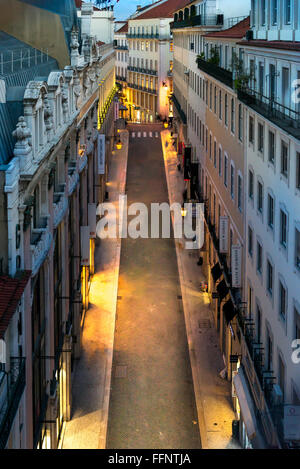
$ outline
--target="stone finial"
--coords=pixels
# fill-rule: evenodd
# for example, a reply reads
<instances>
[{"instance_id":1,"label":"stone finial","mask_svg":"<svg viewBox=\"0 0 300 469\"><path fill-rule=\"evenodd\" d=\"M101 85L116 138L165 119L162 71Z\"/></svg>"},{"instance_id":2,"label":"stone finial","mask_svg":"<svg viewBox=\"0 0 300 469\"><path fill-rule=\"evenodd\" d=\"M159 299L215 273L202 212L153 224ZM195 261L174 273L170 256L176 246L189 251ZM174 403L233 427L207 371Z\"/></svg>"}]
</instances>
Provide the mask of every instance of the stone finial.
<instances>
[{"instance_id":1,"label":"stone finial","mask_svg":"<svg viewBox=\"0 0 300 469\"><path fill-rule=\"evenodd\" d=\"M49 132L52 130L53 126L53 112L51 107L49 103L47 95L46 95L44 99L44 106L45 104L44 111L44 119L47 132Z\"/></svg>"},{"instance_id":2,"label":"stone finial","mask_svg":"<svg viewBox=\"0 0 300 469\"><path fill-rule=\"evenodd\" d=\"M19 116L18 122L16 126L16 128L12 133L13 137L17 140L15 147L17 148L26 147L29 145L29 140L31 137L31 133L28 127L27 126L25 119L22 115L20 118Z\"/></svg>"},{"instance_id":3,"label":"stone finial","mask_svg":"<svg viewBox=\"0 0 300 469\"><path fill-rule=\"evenodd\" d=\"M77 28L73 27L71 33L71 39L70 43L71 53L71 66L77 66L78 64L79 54L78 50L79 46L78 37L78 32Z\"/></svg>"},{"instance_id":4,"label":"stone finial","mask_svg":"<svg viewBox=\"0 0 300 469\"><path fill-rule=\"evenodd\" d=\"M25 120L22 115L18 120L16 127L12 134L16 141L14 152L15 157L20 157L20 168L21 172L26 171L29 167L32 161L31 133L30 129L28 128Z\"/></svg>"}]
</instances>

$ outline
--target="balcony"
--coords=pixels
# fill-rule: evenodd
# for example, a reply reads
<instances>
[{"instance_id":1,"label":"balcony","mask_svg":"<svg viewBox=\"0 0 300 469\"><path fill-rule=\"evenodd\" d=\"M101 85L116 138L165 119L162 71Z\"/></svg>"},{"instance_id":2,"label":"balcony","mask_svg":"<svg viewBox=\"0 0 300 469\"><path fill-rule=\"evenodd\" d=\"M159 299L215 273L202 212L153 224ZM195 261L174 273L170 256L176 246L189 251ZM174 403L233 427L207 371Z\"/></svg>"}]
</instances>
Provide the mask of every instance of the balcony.
<instances>
[{"instance_id":1,"label":"balcony","mask_svg":"<svg viewBox=\"0 0 300 469\"><path fill-rule=\"evenodd\" d=\"M156 95L157 93L158 92L154 89L151 89L143 86L132 83L128 83L128 87L131 88L142 91L152 94Z\"/></svg>"},{"instance_id":2,"label":"balcony","mask_svg":"<svg viewBox=\"0 0 300 469\"><path fill-rule=\"evenodd\" d=\"M128 46L126 45L120 45L116 44L115 46L114 44L114 49L119 50L126 50L124 51L128 50Z\"/></svg>"},{"instance_id":3,"label":"balcony","mask_svg":"<svg viewBox=\"0 0 300 469\"><path fill-rule=\"evenodd\" d=\"M159 37L159 33L128 33L127 36L127 38L135 38L154 39L158 39Z\"/></svg>"},{"instance_id":4,"label":"balcony","mask_svg":"<svg viewBox=\"0 0 300 469\"><path fill-rule=\"evenodd\" d=\"M0 371L0 448L3 449L5 448L18 407L25 387L25 358L11 358L10 363L10 370L7 372Z\"/></svg>"},{"instance_id":5,"label":"balcony","mask_svg":"<svg viewBox=\"0 0 300 469\"><path fill-rule=\"evenodd\" d=\"M219 14L217 15L197 15L191 16L187 18L170 23L170 29L175 29L187 27L202 26L222 26L224 23L224 16Z\"/></svg>"},{"instance_id":6,"label":"balcony","mask_svg":"<svg viewBox=\"0 0 300 469\"><path fill-rule=\"evenodd\" d=\"M126 68L130 71L132 71L136 72L150 75L157 76L157 71L151 69L147 69L133 66L130 65Z\"/></svg>"},{"instance_id":7,"label":"balcony","mask_svg":"<svg viewBox=\"0 0 300 469\"><path fill-rule=\"evenodd\" d=\"M243 88L238 90L238 99L258 113L300 141L300 112L285 106L268 97L267 97L252 89L248 88Z\"/></svg>"},{"instance_id":8,"label":"balcony","mask_svg":"<svg viewBox=\"0 0 300 469\"><path fill-rule=\"evenodd\" d=\"M197 64L199 69L225 84L226 85L232 88L233 88L233 76L232 72L222 68L219 66L213 63L204 60L198 57L197 60Z\"/></svg>"},{"instance_id":9,"label":"balcony","mask_svg":"<svg viewBox=\"0 0 300 469\"><path fill-rule=\"evenodd\" d=\"M117 75L116 76L116 81L122 82L126 82L127 80L125 76Z\"/></svg>"},{"instance_id":10,"label":"balcony","mask_svg":"<svg viewBox=\"0 0 300 469\"><path fill-rule=\"evenodd\" d=\"M183 123L184 124L188 123L187 122L186 114L185 113L181 107L180 104L177 99L175 95L173 93L172 98L172 100L181 119Z\"/></svg>"},{"instance_id":11,"label":"balcony","mask_svg":"<svg viewBox=\"0 0 300 469\"><path fill-rule=\"evenodd\" d=\"M33 229L31 240L31 248L32 264L31 268L33 276L38 271L41 265L45 259L48 253L51 246L52 240L52 235L47 222L46 227L37 229Z\"/></svg>"}]
</instances>

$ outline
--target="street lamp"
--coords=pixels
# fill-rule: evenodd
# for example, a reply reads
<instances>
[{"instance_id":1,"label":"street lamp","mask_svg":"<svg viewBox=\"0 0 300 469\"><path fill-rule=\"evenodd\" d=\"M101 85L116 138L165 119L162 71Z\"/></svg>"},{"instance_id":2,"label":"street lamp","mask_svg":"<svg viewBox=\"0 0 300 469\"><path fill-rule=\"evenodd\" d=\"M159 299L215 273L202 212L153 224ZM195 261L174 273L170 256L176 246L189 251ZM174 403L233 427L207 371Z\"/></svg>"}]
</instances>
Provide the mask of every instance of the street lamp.
<instances>
[{"instance_id":1,"label":"street lamp","mask_svg":"<svg viewBox=\"0 0 300 469\"><path fill-rule=\"evenodd\" d=\"M163 122L164 124L164 128L166 128L167 130L168 126L168 123L166 119L165 118Z\"/></svg>"},{"instance_id":2,"label":"street lamp","mask_svg":"<svg viewBox=\"0 0 300 469\"><path fill-rule=\"evenodd\" d=\"M181 213L182 217L185 217L187 213L187 211L184 206L183 204L181 208Z\"/></svg>"}]
</instances>

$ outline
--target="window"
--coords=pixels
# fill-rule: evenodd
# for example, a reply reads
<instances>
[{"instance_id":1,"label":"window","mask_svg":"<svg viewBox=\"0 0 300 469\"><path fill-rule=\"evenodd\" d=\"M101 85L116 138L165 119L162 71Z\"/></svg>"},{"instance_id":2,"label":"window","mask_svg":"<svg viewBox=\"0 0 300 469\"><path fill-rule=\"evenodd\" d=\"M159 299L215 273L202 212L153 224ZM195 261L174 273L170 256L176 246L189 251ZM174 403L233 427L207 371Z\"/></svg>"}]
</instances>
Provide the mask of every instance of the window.
<instances>
[{"instance_id":1,"label":"window","mask_svg":"<svg viewBox=\"0 0 300 469\"><path fill-rule=\"evenodd\" d=\"M250 116L249 119L249 143L254 143L254 121L253 117Z\"/></svg>"},{"instance_id":2,"label":"window","mask_svg":"<svg viewBox=\"0 0 300 469\"><path fill-rule=\"evenodd\" d=\"M266 342L267 348L266 346L267 351L266 362L266 368L268 371L272 370L273 352L273 346L272 339L271 339L269 331L267 331L267 337Z\"/></svg>"},{"instance_id":3,"label":"window","mask_svg":"<svg viewBox=\"0 0 300 469\"><path fill-rule=\"evenodd\" d=\"M228 182L228 158L225 154L224 156L224 184L227 188Z\"/></svg>"},{"instance_id":4,"label":"window","mask_svg":"<svg viewBox=\"0 0 300 469\"><path fill-rule=\"evenodd\" d=\"M262 246L258 240L257 243L257 270L260 275L262 272Z\"/></svg>"},{"instance_id":5,"label":"window","mask_svg":"<svg viewBox=\"0 0 300 469\"><path fill-rule=\"evenodd\" d=\"M278 7L278 0L273 0L272 5L272 25L276 25L277 23Z\"/></svg>"},{"instance_id":6,"label":"window","mask_svg":"<svg viewBox=\"0 0 300 469\"><path fill-rule=\"evenodd\" d=\"M270 195L272 194L268 194L268 225L272 230L274 226L274 198Z\"/></svg>"},{"instance_id":7,"label":"window","mask_svg":"<svg viewBox=\"0 0 300 469\"><path fill-rule=\"evenodd\" d=\"M259 344L261 340L261 311L259 306L257 304L256 306L256 339Z\"/></svg>"},{"instance_id":8,"label":"window","mask_svg":"<svg viewBox=\"0 0 300 469\"><path fill-rule=\"evenodd\" d=\"M209 156L211 160L212 158L212 136L210 133L209 142Z\"/></svg>"},{"instance_id":9,"label":"window","mask_svg":"<svg viewBox=\"0 0 300 469\"><path fill-rule=\"evenodd\" d=\"M278 354L278 383L282 392L283 398L284 401L285 383L285 366L282 359L280 354Z\"/></svg>"},{"instance_id":10,"label":"window","mask_svg":"<svg viewBox=\"0 0 300 469\"><path fill-rule=\"evenodd\" d=\"M286 143L282 141L281 142L281 174L287 178L288 176L288 147Z\"/></svg>"},{"instance_id":11,"label":"window","mask_svg":"<svg viewBox=\"0 0 300 469\"><path fill-rule=\"evenodd\" d=\"M258 123L258 151L262 153L263 153L264 147L264 128L262 124L260 123Z\"/></svg>"},{"instance_id":12,"label":"window","mask_svg":"<svg viewBox=\"0 0 300 469\"><path fill-rule=\"evenodd\" d=\"M238 175L238 208L241 212L242 210L242 179L241 175Z\"/></svg>"},{"instance_id":13,"label":"window","mask_svg":"<svg viewBox=\"0 0 300 469\"><path fill-rule=\"evenodd\" d=\"M238 136L240 141L242 141L243 137L243 119L242 106L243 105L239 104L238 113Z\"/></svg>"},{"instance_id":14,"label":"window","mask_svg":"<svg viewBox=\"0 0 300 469\"><path fill-rule=\"evenodd\" d=\"M259 181L258 180L257 187L257 209L261 214L263 211L263 186L261 182Z\"/></svg>"},{"instance_id":15,"label":"window","mask_svg":"<svg viewBox=\"0 0 300 469\"><path fill-rule=\"evenodd\" d=\"M231 198L234 199L234 184L235 172L234 167L231 163L230 172L230 188Z\"/></svg>"},{"instance_id":16,"label":"window","mask_svg":"<svg viewBox=\"0 0 300 469\"><path fill-rule=\"evenodd\" d=\"M248 252L251 257L253 256L253 231L251 227L249 225L248 228Z\"/></svg>"},{"instance_id":17,"label":"window","mask_svg":"<svg viewBox=\"0 0 300 469\"><path fill-rule=\"evenodd\" d=\"M219 177L221 177L222 173L222 150L219 146Z\"/></svg>"},{"instance_id":18,"label":"window","mask_svg":"<svg viewBox=\"0 0 300 469\"><path fill-rule=\"evenodd\" d=\"M281 281L279 279L279 313L281 317L281 318L285 320L286 316L287 297L287 294L286 289Z\"/></svg>"},{"instance_id":19,"label":"window","mask_svg":"<svg viewBox=\"0 0 300 469\"><path fill-rule=\"evenodd\" d=\"M270 261L268 259L267 262L267 290L272 297L273 289L273 267Z\"/></svg>"},{"instance_id":20,"label":"window","mask_svg":"<svg viewBox=\"0 0 300 469\"><path fill-rule=\"evenodd\" d=\"M225 94L225 116L224 114L225 125L228 126L228 96L229 95Z\"/></svg>"},{"instance_id":21,"label":"window","mask_svg":"<svg viewBox=\"0 0 300 469\"><path fill-rule=\"evenodd\" d=\"M284 4L285 10L285 24L291 24L291 0L285 0L285 6Z\"/></svg>"},{"instance_id":22,"label":"window","mask_svg":"<svg viewBox=\"0 0 300 469\"><path fill-rule=\"evenodd\" d=\"M295 334L294 338L296 339L300 339L300 315L299 311L295 308L294 309L294 318L295 330Z\"/></svg>"},{"instance_id":23,"label":"window","mask_svg":"<svg viewBox=\"0 0 300 469\"><path fill-rule=\"evenodd\" d=\"M280 210L280 244L284 247L286 248L287 246L287 217L286 213L282 210Z\"/></svg>"},{"instance_id":24,"label":"window","mask_svg":"<svg viewBox=\"0 0 300 469\"><path fill-rule=\"evenodd\" d=\"M222 120L222 92L220 89L219 94L219 119Z\"/></svg>"},{"instance_id":25,"label":"window","mask_svg":"<svg viewBox=\"0 0 300 469\"><path fill-rule=\"evenodd\" d=\"M235 107L234 98L232 98L231 101L231 132L234 133L235 131Z\"/></svg>"},{"instance_id":26,"label":"window","mask_svg":"<svg viewBox=\"0 0 300 469\"><path fill-rule=\"evenodd\" d=\"M209 105L211 111L212 109L212 83L210 83L210 104Z\"/></svg>"},{"instance_id":27,"label":"window","mask_svg":"<svg viewBox=\"0 0 300 469\"><path fill-rule=\"evenodd\" d=\"M216 169L217 165L217 144L215 140L214 142L214 166Z\"/></svg>"},{"instance_id":28,"label":"window","mask_svg":"<svg viewBox=\"0 0 300 469\"><path fill-rule=\"evenodd\" d=\"M254 176L253 171L249 169L249 194L248 192L249 198L253 200L254 196Z\"/></svg>"},{"instance_id":29,"label":"window","mask_svg":"<svg viewBox=\"0 0 300 469\"><path fill-rule=\"evenodd\" d=\"M275 161L275 136L274 132L270 131L269 132L269 146L268 159L273 165Z\"/></svg>"},{"instance_id":30,"label":"window","mask_svg":"<svg viewBox=\"0 0 300 469\"><path fill-rule=\"evenodd\" d=\"M266 23L266 0L261 0L261 24L263 27Z\"/></svg>"},{"instance_id":31,"label":"window","mask_svg":"<svg viewBox=\"0 0 300 469\"><path fill-rule=\"evenodd\" d=\"M215 85L214 90L214 112L216 115L217 111L217 89Z\"/></svg>"},{"instance_id":32,"label":"window","mask_svg":"<svg viewBox=\"0 0 300 469\"><path fill-rule=\"evenodd\" d=\"M296 266L299 271L300 269L300 230L296 228L295 229L295 266Z\"/></svg>"},{"instance_id":33,"label":"window","mask_svg":"<svg viewBox=\"0 0 300 469\"><path fill-rule=\"evenodd\" d=\"M296 188L299 189L300 189L300 153L298 152L297 151L296 158Z\"/></svg>"}]
</instances>

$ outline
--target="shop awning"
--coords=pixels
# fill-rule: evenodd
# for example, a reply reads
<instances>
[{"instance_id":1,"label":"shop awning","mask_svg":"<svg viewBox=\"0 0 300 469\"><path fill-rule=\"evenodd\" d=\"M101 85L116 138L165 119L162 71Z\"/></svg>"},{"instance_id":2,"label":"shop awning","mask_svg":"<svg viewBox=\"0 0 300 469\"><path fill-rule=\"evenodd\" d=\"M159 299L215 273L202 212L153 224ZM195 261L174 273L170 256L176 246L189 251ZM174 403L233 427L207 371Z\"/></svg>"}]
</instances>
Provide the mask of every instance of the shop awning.
<instances>
[{"instance_id":1,"label":"shop awning","mask_svg":"<svg viewBox=\"0 0 300 469\"><path fill-rule=\"evenodd\" d=\"M223 306L223 313L224 313L227 324L234 318L237 313L237 312L231 299L229 299Z\"/></svg>"},{"instance_id":2,"label":"shop awning","mask_svg":"<svg viewBox=\"0 0 300 469\"><path fill-rule=\"evenodd\" d=\"M240 367L237 374L234 376L233 381L236 393L241 411L243 421L245 425L248 437L251 441L256 435L256 427L257 427L255 415L253 405L244 374L242 368Z\"/></svg>"},{"instance_id":3,"label":"shop awning","mask_svg":"<svg viewBox=\"0 0 300 469\"><path fill-rule=\"evenodd\" d=\"M224 299L227 295L229 291L227 286L225 280L222 280L217 286L216 288L219 295L220 300Z\"/></svg>"},{"instance_id":4,"label":"shop awning","mask_svg":"<svg viewBox=\"0 0 300 469\"><path fill-rule=\"evenodd\" d=\"M216 282L220 277L222 274L222 270L218 261L211 269L211 273L214 281L216 284Z\"/></svg>"}]
</instances>

